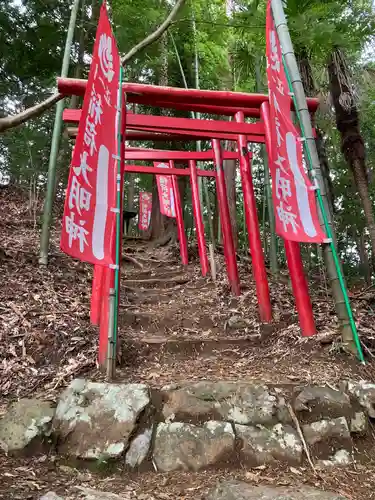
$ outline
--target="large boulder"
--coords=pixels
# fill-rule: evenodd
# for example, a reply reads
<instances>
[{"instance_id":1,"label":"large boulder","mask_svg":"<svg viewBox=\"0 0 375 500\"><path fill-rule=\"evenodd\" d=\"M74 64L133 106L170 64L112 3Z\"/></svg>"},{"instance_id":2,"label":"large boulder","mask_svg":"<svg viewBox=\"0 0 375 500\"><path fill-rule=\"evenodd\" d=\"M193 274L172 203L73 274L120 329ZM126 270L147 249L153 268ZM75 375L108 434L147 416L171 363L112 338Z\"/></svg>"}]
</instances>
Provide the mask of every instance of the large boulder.
<instances>
[{"instance_id":1,"label":"large boulder","mask_svg":"<svg viewBox=\"0 0 375 500\"><path fill-rule=\"evenodd\" d=\"M241 453L243 460L253 465L259 465L273 463L277 461L293 464L299 464L302 460L302 454L303 450L301 441L296 431L289 425L278 424L270 429L263 427L258 427L238 425L235 426L236 434L237 438L241 439L242 444Z\"/></svg>"},{"instance_id":2,"label":"large boulder","mask_svg":"<svg viewBox=\"0 0 375 500\"><path fill-rule=\"evenodd\" d=\"M351 438L347 420L343 417L333 419L326 419L302 426L304 436L308 445L314 445L320 442L329 440L330 441L335 438L341 441L343 440L351 444Z\"/></svg>"},{"instance_id":3,"label":"large boulder","mask_svg":"<svg viewBox=\"0 0 375 500\"><path fill-rule=\"evenodd\" d=\"M375 384L364 381L354 382L348 381L346 385L346 389L349 394L357 399L362 407L366 410L369 417L371 418L375 418Z\"/></svg>"},{"instance_id":4,"label":"large boulder","mask_svg":"<svg viewBox=\"0 0 375 500\"><path fill-rule=\"evenodd\" d=\"M276 423L286 415L284 399L275 391L271 391L266 385L259 384L228 382L215 382L203 381L198 383L188 384L164 392L164 398L163 415L167 421L180 420L187 420L191 422L201 421L209 419L223 420L245 425L268 424Z\"/></svg>"},{"instance_id":5,"label":"large boulder","mask_svg":"<svg viewBox=\"0 0 375 500\"><path fill-rule=\"evenodd\" d=\"M207 500L303 500L348 500L348 498L335 493L326 492L303 486L296 488L288 488L280 487L273 488L266 486L253 486L246 483L234 481L226 481L218 485L208 496Z\"/></svg>"},{"instance_id":6,"label":"large boulder","mask_svg":"<svg viewBox=\"0 0 375 500\"><path fill-rule=\"evenodd\" d=\"M6 413L0 420L0 447L7 453L11 453L20 452L26 448L33 445L40 445L44 438L50 435L52 422L55 410L50 402L34 399L22 399L12 405Z\"/></svg>"},{"instance_id":7,"label":"large boulder","mask_svg":"<svg viewBox=\"0 0 375 500\"><path fill-rule=\"evenodd\" d=\"M125 463L132 468L140 466L146 458L149 452L151 444L152 436L152 428L149 428L135 437L132 441L126 454Z\"/></svg>"},{"instance_id":8,"label":"large boulder","mask_svg":"<svg viewBox=\"0 0 375 500\"><path fill-rule=\"evenodd\" d=\"M231 424L229 423L213 421L208 421L201 427L186 423L177 422L169 423L160 423L157 428L154 445L153 458L155 465L159 471L166 472L182 469L196 471L211 465L226 461L230 458L234 451L235 437Z\"/></svg>"},{"instance_id":9,"label":"large boulder","mask_svg":"<svg viewBox=\"0 0 375 500\"><path fill-rule=\"evenodd\" d=\"M53 424L53 430L59 441L59 453L85 459L102 459L120 457L127 447L130 436L134 434L140 416L150 403L148 386L141 384L120 384L96 383L76 378L63 393L59 400Z\"/></svg>"},{"instance_id":10,"label":"large boulder","mask_svg":"<svg viewBox=\"0 0 375 500\"><path fill-rule=\"evenodd\" d=\"M307 386L296 396L294 403L294 407L297 412L313 412L315 419L320 414L326 417L333 417L346 416L351 414L352 410L350 399L348 395L341 391L325 386Z\"/></svg>"},{"instance_id":11,"label":"large boulder","mask_svg":"<svg viewBox=\"0 0 375 500\"><path fill-rule=\"evenodd\" d=\"M84 487L79 486L75 488L77 492L74 496L75 499L84 500L130 500L131 496L129 495L124 496L122 495L120 496L116 494L108 492L100 491L95 489ZM62 497L58 495L54 492L49 492L40 498L40 500L72 500L73 497L70 495L67 497Z\"/></svg>"}]
</instances>

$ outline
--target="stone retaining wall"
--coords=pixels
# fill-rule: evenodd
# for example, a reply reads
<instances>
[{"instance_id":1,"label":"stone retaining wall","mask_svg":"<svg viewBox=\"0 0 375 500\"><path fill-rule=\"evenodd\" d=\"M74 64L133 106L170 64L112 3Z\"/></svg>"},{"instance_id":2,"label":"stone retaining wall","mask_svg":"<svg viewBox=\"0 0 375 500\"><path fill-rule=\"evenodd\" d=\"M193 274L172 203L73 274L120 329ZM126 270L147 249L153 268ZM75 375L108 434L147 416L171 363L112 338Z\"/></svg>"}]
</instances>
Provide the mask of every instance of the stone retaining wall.
<instances>
[{"instance_id":1,"label":"stone retaining wall","mask_svg":"<svg viewBox=\"0 0 375 500\"><path fill-rule=\"evenodd\" d=\"M251 466L283 462L295 465L303 464L305 457L302 434L317 467L348 464L357 459L354 444L373 438L368 429L369 418L375 418L375 384L363 382L343 382L339 388L311 386L276 386L239 382L213 382L205 381L168 386L159 391L142 384L108 384L75 379L61 395L55 410L49 403L38 400L22 400L12 406L0 421L0 448L9 453L31 452L43 444L64 457L85 460L124 460L126 466L132 468L154 467L158 471L198 470L212 466Z\"/></svg>"}]
</instances>

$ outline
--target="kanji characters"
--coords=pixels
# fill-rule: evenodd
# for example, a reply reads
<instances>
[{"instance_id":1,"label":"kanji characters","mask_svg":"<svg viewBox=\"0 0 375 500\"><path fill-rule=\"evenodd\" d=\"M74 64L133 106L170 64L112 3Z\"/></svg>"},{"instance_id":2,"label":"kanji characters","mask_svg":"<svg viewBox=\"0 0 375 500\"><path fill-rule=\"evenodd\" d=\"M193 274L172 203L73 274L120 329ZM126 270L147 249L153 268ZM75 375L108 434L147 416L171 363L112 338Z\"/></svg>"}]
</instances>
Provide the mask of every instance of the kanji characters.
<instances>
[{"instance_id":1,"label":"kanji characters","mask_svg":"<svg viewBox=\"0 0 375 500\"><path fill-rule=\"evenodd\" d=\"M274 71L280 72L280 59L279 59L277 43L276 38L276 33L273 29L270 33L271 49L271 69Z\"/></svg>"},{"instance_id":2,"label":"kanji characters","mask_svg":"<svg viewBox=\"0 0 375 500\"><path fill-rule=\"evenodd\" d=\"M111 83L114 75L113 65L112 42L112 38L103 33L100 38L99 45L99 51L98 51L100 66L103 73L109 83Z\"/></svg>"},{"instance_id":3,"label":"kanji characters","mask_svg":"<svg viewBox=\"0 0 375 500\"><path fill-rule=\"evenodd\" d=\"M89 185L91 188L91 185L88 179L87 174L88 172L92 172L93 170L87 163L87 159L88 153L87 151L83 151L80 155L80 166L78 167L73 167L73 170L76 176L78 176L82 175L82 176L88 186Z\"/></svg>"},{"instance_id":4,"label":"kanji characters","mask_svg":"<svg viewBox=\"0 0 375 500\"><path fill-rule=\"evenodd\" d=\"M103 113L102 104L102 100L101 95L96 92L95 87L93 84L89 106L89 113L90 117L94 119L94 124L96 125L101 123L101 116Z\"/></svg>"},{"instance_id":5,"label":"kanji characters","mask_svg":"<svg viewBox=\"0 0 375 500\"><path fill-rule=\"evenodd\" d=\"M279 148L281 145L282 141L284 141L284 140L280 131L281 125L280 121L276 116L275 120L275 124L276 132L277 141Z\"/></svg>"},{"instance_id":6,"label":"kanji characters","mask_svg":"<svg viewBox=\"0 0 375 500\"><path fill-rule=\"evenodd\" d=\"M284 208L283 202L281 201L279 206L276 209L278 217L283 226L284 231L287 232L289 224L292 228L292 229L295 234L297 233L297 228L299 227L296 221L297 217L297 215L292 212L292 208L288 207Z\"/></svg>"},{"instance_id":7,"label":"kanji characters","mask_svg":"<svg viewBox=\"0 0 375 500\"><path fill-rule=\"evenodd\" d=\"M89 245L88 244L86 237L88 235L88 231L83 227L86 221L80 220L78 225L74 220L75 214L71 211L70 216L65 216L65 228L68 235L69 236L68 241L69 246L71 249L73 241L78 240L79 242L79 250L83 254L85 245Z\"/></svg>"},{"instance_id":8,"label":"kanji characters","mask_svg":"<svg viewBox=\"0 0 375 500\"><path fill-rule=\"evenodd\" d=\"M68 204L71 211L75 206L78 212L81 216L81 210L83 209L89 212L90 208L91 194L89 191L82 187L76 176L73 176L71 187L69 194Z\"/></svg>"},{"instance_id":9,"label":"kanji characters","mask_svg":"<svg viewBox=\"0 0 375 500\"><path fill-rule=\"evenodd\" d=\"M95 123L90 121L88 116L86 122L86 126L84 136L84 141L86 145L90 148L90 155L92 156L97 149L96 145L95 138L97 134L95 127Z\"/></svg>"},{"instance_id":10,"label":"kanji characters","mask_svg":"<svg viewBox=\"0 0 375 500\"><path fill-rule=\"evenodd\" d=\"M290 198L292 196L291 187L291 182L290 180L283 177L281 175L280 169L276 169L276 195L278 199L283 199L281 200L287 201L286 198Z\"/></svg>"}]
</instances>

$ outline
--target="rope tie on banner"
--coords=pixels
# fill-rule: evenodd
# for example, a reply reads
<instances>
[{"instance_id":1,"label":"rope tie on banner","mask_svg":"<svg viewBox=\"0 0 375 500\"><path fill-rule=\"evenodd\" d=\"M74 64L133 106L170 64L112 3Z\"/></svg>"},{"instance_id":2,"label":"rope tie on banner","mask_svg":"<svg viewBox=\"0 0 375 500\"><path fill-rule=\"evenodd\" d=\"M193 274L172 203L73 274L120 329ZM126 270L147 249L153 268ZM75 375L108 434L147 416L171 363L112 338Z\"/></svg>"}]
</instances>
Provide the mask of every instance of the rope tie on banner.
<instances>
[{"instance_id":1,"label":"rope tie on banner","mask_svg":"<svg viewBox=\"0 0 375 500\"><path fill-rule=\"evenodd\" d=\"M365 361L362 348L349 299L338 255L329 223L320 188L315 177L316 176L316 172L313 167L313 162L308 145L305 131L298 107L295 95L293 91L293 87L291 79L284 55L282 58L290 92L301 131L302 144L307 158L308 170L313 177L316 187L315 189L319 206L322 216L323 222L327 237L324 243L330 245L339 282L343 295L346 310L349 318L349 322L355 343L359 359L365 365Z\"/></svg>"}]
</instances>

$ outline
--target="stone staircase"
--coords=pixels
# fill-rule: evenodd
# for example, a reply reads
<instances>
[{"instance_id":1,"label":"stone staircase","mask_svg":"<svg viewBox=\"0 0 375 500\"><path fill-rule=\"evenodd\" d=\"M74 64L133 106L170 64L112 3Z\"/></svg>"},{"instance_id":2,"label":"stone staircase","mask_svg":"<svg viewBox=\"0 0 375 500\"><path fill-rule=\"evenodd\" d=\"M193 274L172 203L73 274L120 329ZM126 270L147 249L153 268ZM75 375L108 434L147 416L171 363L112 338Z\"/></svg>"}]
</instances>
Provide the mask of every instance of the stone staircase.
<instances>
[{"instance_id":1,"label":"stone staircase","mask_svg":"<svg viewBox=\"0 0 375 500\"><path fill-rule=\"evenodd\" d=\"M280 312L274 299L276 323L262 326L257 320L255 291L250 279L242 297L233 299L224 281L215 282L200 277L197 265L184 270L168 251L139 246L129 254L136 260L123 265L120 304L119 356L115 379L112 383L104 382L102 374L94 373L90 377L72 380L55 402L33 399L21 400L13 404L0 421L0 447L15 464L0 488L9 491L25 471L32 469L38 477L53 470L53 477L30 496L11 496L3 498L24 498L50 500L166 500L170 499L233 500L348 500L367 498L375 486L375 481L359 491L342 474L354 474L365 482L370 470L375 471L374 436L371 423L375 417L375 384L347 377L345 371L320 356L317 344L301 341L290 310ZM295 335L295 347L289 351L285 347ZM17 461L31 455L32 464ZM95 471L88 477L81 473L81 469Z\"/></svg>"}]
</instances>

